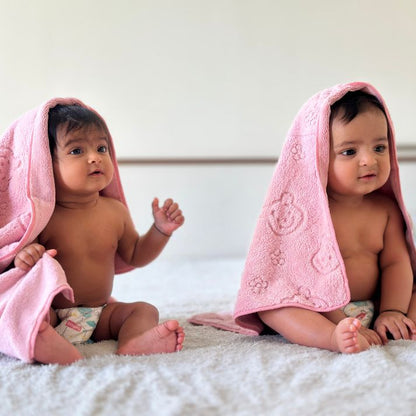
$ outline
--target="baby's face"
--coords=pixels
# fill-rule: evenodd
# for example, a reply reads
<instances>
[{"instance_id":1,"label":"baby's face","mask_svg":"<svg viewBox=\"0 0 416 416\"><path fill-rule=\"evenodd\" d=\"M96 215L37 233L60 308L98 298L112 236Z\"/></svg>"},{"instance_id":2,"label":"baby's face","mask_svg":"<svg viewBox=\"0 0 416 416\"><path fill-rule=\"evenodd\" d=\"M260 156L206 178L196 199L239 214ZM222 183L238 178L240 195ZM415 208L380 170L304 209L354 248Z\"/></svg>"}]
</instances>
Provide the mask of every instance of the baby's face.
<instances>
[{"instance_id":1,"label":"baby's face","mask_svg":"<svg viewBox=\"0 0 416 416\"><path fill-rule=\"evenodd\" d=\"M329 197L352 196L362 196L370 193L384 185L390 176L390 161L387 120L382 111L375 107L371 106L366 110L359 114L351 121L346 124L338 115L334 118L330 127L331 140L329 169L328 174L328 193Z\"/></svg>"},{"instance_id":2,"label":"baby's face","mask_svg":"<svg viewBox=\"0 0 416 416\"><path fill-rule=\"evenodd\" d=\"M80 129L66 132L66 125L62 125L57 127L57 144L55 153L53 159L53 164L57 196L79 196L84 197L95 194L105 188L111 181L113 177L114 169L109 151L108 138L105 132L99 127L95 125L90 125Z\"/></svg>"}]
</instances>

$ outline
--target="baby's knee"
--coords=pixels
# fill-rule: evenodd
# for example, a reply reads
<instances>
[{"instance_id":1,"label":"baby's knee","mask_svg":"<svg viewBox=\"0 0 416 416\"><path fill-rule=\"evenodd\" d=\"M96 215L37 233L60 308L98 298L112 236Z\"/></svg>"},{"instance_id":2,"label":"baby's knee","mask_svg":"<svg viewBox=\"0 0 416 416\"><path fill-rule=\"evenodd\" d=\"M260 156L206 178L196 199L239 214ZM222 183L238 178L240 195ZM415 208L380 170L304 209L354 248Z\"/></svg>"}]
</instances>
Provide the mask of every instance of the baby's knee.
<instances>
[{"instance_id":1,"label":"baby's knee","mask_svg":"<svg viewBox=\"0 0 416 416\"><path fill-rule=\"evenodd\" d=\"M156 317L158 320L159 316L159 312L157 308L153 305L149 303L145 302L135 302L131 305L134 309L142 314L146 314L147 315Z\"/></svg>"}]
</instances>

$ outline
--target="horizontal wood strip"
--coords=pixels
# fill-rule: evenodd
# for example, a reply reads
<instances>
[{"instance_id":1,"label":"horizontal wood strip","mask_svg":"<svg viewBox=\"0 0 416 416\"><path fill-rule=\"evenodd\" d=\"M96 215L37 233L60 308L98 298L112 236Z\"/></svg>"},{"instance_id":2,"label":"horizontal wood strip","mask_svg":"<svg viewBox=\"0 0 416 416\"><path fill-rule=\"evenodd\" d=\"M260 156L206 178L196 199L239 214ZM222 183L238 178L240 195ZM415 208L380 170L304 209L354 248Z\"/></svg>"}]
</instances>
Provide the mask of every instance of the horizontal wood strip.
<instances>
[{"instance_id":1,"label":"horizontal wood strip","mask_svg":"<svg viewBox=\"0 0 416 416\"><path fill-rule=\"evenodd\" d=\"M196 157L189 157L185 158L118 158L118 165L192 165L215 165L220 164L224 165L247 164L274 164L278 161L276 158L267 158L263 157L255 158L244 158L240 157L230 158L222 158L212 157L208 158Z\"/></svg>"},{"instance_id":2,"label":"horizontal wood strip","mask_svg":"<svg viewBox=\"0 0 416 416\"><path fill-rule=\"evenodd\" d=\"M271 157L195 157L157 158L124 158L122 157L118 159L118 165L268 165L277 163L277 158ZM416 145L408 144L397 146L398 160L402 163L416 163Z\"/></svg>"}]
</instances>

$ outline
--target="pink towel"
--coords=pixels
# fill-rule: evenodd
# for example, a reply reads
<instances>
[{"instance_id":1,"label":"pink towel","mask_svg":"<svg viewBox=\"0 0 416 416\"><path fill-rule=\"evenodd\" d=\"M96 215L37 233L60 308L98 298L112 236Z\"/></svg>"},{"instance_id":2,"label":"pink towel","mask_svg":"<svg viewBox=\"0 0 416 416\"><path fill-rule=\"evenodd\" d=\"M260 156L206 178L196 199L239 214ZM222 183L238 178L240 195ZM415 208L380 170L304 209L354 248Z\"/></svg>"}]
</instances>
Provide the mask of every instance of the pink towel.
<instances>
[{"instance_id":1,"label":"pink towel","mask_svg":"<svg viewBox=\"0 0 416 416\"><path fill-rule=\"evenodd\" d=\"M40 324L47 314L54 296L61 292L70 300L73 296L72 290L67 283L64 272L58 263L47 254L27 273L15 268L7 270L17 252L34 240L47 224L54 210L55 192L52 165L48 137L48 110L58 104L77 104L88 107L78 100L70 98L57 98L48 101L37 108L28 112L15 121L0 138L0 335L0 352L16 357L28 362L33 362L34 343ZM104 195L116 198L126 204L122 189L111 136L110 143L115 170L113 181L103 192ZM118 273L132 269L117 258L116 269Z\"/></svg>"},{"instance_id":2,"label":"pink towel","mask_svg":"<svg viewBox=\"0 0 416 416\"><path fill-rule=\"evenodd\" d=\"M407 227L406 236L414 270L416 269L415 252L410 221L404 206L400 185L393 126L382 97L374 87L361 81L337 86L320 92L307 101L298 113L288 134L267 194L248 254L235 307L234 317L239 325L260 332L264 327L255 312L289 306L299 307L315 311L328 311L343 307L351 300L344 264L337 243L328 205L326 190L329 159L329 126L330 106L348 92L362 89L378 98L386 109L390 132L391 156L391 176L382 191L395 198L403 214Z\"/></svg>"},{"instance_id":3,"label":"pink towel","mask_svg":"<svg viewBox=\"0 0 416 416\"><path fill-rule=\"evenodd\" d=\"M233 317L232 313L204 313L198 314L188 319L187 321L195 325L201 325L210 326L215 328L238 333L245 335L258 335L258 332L241 326L236 323Z\"/></svg>"}]
</instances>

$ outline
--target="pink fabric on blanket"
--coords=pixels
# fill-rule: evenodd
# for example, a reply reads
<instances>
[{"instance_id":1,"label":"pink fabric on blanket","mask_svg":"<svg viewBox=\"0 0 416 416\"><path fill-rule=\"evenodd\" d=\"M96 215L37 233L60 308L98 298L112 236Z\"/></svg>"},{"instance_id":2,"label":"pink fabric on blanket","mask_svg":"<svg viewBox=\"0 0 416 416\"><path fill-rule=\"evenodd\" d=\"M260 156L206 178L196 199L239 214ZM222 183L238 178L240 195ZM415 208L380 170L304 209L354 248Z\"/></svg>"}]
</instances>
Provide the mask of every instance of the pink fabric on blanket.
<instances>
[{"instance_id":1,"label":"pink fabric on blanket","mask_svg":"<svg viewBox=\"0 0 416 416\"><path fill-rule=\"evenodd\" d=\"M54 296L61 292L71 300L73 295L72 290L67 283L65 275L59 264L47 254L27 273L17 269L7 270L18 251L34 240L47 224L54 210L55 192L52 165L48 137L48 110L58 104L77 104L89 108L79 100L71 98L57 98L48 101L23 115L12 124L0 138L0 334L0 352L16 357L28 362L33 360L34 343L41 321L45 318ZM112 140L110 136L111 152L115 169L113 181L103 192L104 195L116 198L126 204L121 185ZM115 270L119 273L132 269L117 258Z\"/></svg>"},{"instance_id":2,"label":"pink fabric on blanket","mask_svg":"<svg viewBox=\"0 0 416 416\"><path fill-rule=\"evenodd\" d=\"M232 313L202 313L194 316L188 319L188 323L189 322L196 325L202 325L209 326L220 329L233 332L239 333L245 335L257 335L257 332L241 326L236 323L233 317Z\"/></svg>"},{"instance_id":3,"label":"pink fabric on blanket","mask_svg":"<svg viewBox=\"0 0 416 416\"><path fill-rule=\"evenodd\" d=\"M330 215L326 191L329 156L329 126L330 106L348 92L362 89L378 97L388 112L383 100L375 88L366 83L356 82L337 86L320 92L307 101L298 113L288 134L263 205L246 261L234 313L237 324L260 333L264 327L256 312L291 306L317 311L330 311L344 306L351 300L344 264L337 243ZM391 151L391 175L382 192L396 199L406 223L406 237L414 271L416 263L411 224L404 206L400 185L393 126L388 114Z\"/></svg>"}]
</instances>

